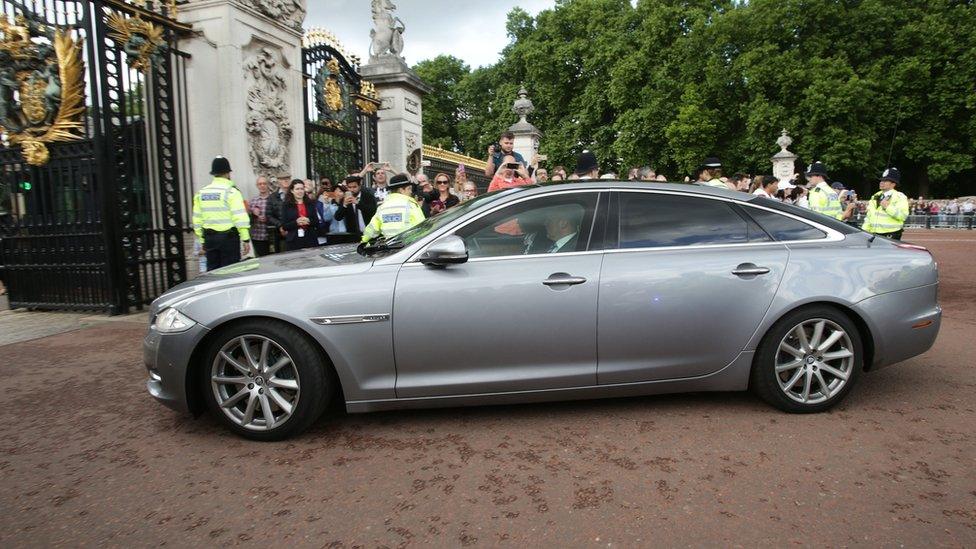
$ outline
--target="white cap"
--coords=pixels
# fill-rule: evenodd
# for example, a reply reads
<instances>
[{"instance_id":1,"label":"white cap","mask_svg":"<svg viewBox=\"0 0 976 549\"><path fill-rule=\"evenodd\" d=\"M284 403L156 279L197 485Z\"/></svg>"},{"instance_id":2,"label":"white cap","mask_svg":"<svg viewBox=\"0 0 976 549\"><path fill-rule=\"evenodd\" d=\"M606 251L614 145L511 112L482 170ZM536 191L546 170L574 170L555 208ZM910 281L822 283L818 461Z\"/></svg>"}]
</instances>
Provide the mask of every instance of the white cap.
<instances>
[{"instance_id":1,"label":"white cap","mask_svg":"<svg viewBox=\"0 0 976 549\"><path fill-rule=\"evenodd\" d=\"M780 181L777 186L777 190L789 190L797 187L787 181Z\"/></svg>"}]
</instances>

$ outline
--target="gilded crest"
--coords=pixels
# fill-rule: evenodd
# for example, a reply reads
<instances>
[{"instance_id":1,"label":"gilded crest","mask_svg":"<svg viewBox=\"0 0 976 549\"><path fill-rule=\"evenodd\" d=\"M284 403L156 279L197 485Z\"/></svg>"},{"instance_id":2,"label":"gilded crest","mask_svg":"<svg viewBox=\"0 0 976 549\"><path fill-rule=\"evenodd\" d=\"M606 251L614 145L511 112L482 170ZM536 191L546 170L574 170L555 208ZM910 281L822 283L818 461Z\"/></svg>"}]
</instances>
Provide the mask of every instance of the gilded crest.
<instances>
[{"instance_id":1,"label":"gilded crest","mask_svg":"<svg viewBox=\"0 0 976 549\"><path fill-rule=\"evenodd\" d=\"M315 78L315 94L316 104L319 115L319 123L331 127L339 129L346 127L350 127L352 122L349 108L351 104L346 80L342 73L337 59L333 58L327 61L319 70Z\"/></svg>"},{"instance_id":2,"label":"gilded crest","mask_svg":"<svg viewBox=\"0 0 976 549\"><path fill-rule=\"evenodd\" d=\"M82 128L81 118L84 112L84 67L81 57L81 43L72 38L69 30L53 27L27 18L21 15L12 22L0 18L0 129L7 135L10 142L21 146L23 155L30 165L43 165L49 160L49 154L46 143L79 139L78 133Z\"/></svg>"},{"instance_id":3,"label":"gilded crest","mask_svg":"<svg viewBox=\"0 0 976 549\"><path fill-rule=\"evenodd\" d=\"M111 13L107 19L107 25L113 30L108 35L119 44L127 55L128 63L131 67L144 73L161 61L167 48L163 35L163 28L150 22L143 20L140 16L128 17L119 13Z\"/></svg>"}]
</instances>

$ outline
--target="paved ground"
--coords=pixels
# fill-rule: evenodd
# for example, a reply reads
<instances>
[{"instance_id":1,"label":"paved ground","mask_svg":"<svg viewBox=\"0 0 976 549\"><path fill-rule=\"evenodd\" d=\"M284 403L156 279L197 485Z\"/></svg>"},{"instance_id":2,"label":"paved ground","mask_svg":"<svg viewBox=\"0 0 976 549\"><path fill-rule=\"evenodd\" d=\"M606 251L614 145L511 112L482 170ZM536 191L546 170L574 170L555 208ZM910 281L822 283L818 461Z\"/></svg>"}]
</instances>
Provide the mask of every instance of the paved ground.
<instances>
[{"instance_id":1,"label":"paved ground","mask_svg":"<svg viewBox=\"0 0 976 549\"><path fill-rule=\"evenodd\" d=\"M794 417L773 411L746 394L685 395L554 404L374 414L325 419L306 436L283 443L257 444L223 433L211 419L192 420L159 407L145 394L138 346L144 327L132 322L108 322L62 334L0 347L0 546L296 545L301 546L515 546L762 545L976 546L976 380L972 341L976 320L976 235L933 231L912 238L932 248L942 267L944 323L937 345L926 355L865 377L853 395L833 413Z\"/></svg>"}]
</instances>

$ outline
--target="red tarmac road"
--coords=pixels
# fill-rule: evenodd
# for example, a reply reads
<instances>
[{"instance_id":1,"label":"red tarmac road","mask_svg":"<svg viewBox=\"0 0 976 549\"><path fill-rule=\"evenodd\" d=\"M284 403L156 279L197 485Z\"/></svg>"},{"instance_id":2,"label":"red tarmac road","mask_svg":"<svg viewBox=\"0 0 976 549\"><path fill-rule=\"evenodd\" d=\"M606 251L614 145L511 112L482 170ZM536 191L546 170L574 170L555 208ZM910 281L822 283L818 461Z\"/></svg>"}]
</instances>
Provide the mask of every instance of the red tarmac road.
<instances>
[{"instance_id":1,"label":"red tarmac road","mask_svg":"<svg viewBox=\"0 0 976 549\"><path fill-rule=\"evenodd\" d=\"M931 248L941 265L944 321L936 346L925 355L864 377L849 399L829 414L797 416L779 413L746 394L698 394L550 404L349 415L325 419L303 437L281 443L253 443L223 432L212 418L187 418L155 404L145 391L140 345L142 325L112 323L0 348L0 546L366 546L475 546L802 545L976 546L976 377L973 342L976 314L976 232L929 231L905 237Z\"/></svg>"}]
</instances>

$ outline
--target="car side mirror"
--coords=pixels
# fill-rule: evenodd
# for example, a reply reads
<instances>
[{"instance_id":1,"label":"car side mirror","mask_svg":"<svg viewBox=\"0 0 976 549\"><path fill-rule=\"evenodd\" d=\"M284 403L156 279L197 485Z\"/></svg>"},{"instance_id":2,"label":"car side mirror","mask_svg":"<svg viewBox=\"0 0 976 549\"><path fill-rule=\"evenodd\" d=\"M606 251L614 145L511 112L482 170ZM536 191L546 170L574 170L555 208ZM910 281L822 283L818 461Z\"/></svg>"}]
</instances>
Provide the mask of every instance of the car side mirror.
<instances>
[{"instance_id":1,"label":"car side mirror","mask_svg":"<svg viewBox=\"0 0 976 549\"><path fill-rule=\"evenodd\" d=\"M465 263L468 259L468 254L464 240L459 237L454 235L450 235L442 238L433 243L423 252L419 258L420 262L426 265L436 267L442 267L447 265Z\"/></svg>"}]
</instances>

